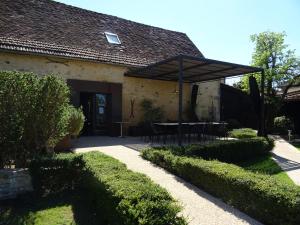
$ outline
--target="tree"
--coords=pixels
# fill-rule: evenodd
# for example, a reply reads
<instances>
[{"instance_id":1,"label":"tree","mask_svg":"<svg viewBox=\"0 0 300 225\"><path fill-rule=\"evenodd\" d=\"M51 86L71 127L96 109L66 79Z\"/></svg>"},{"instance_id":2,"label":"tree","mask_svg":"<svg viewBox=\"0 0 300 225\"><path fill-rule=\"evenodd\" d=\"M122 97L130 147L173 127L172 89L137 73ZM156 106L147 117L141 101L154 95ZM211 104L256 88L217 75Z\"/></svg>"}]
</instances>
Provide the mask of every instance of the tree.
<instances>
[{"instance_id":1,"label":"tree","mask_svg":"<svg viewBox=\"0 0 300 225\"><path fill-rule=\"evenodd\" d=\"M261 67L265 70L265 88L266 114L267 126L268 128L272 127L273 120L282 105L285 96L290 86L298 79L300 72L300 61L295 54L295 50L289 49L287 44L285 44L285 39L286 35L284 31L280 33L267 31L257 34L251 35L251 41L255 44L254 51L252 55L252 66ZM249 92L249 76L244 76L242 79L242 89ZM281 96L278 96L278 92L282 86L286 87ZM261 74L255 74L254 76L259 84L260 82Z\"/></svg>"},{"instance_id":2,"label":"tree","mask_svg":"<svg viewBox=\"0 0 300 225\"><path fill-rule=\"evenodd\" d=\"M244 81L240 80L238 81L234 83L233 82L233 87L238 89L243 90L243 82Z\"/></svg>"},{"instance_id":3,"label":"tree","mask_svg":"<svg viewBox=\"0 0 300 225\"><path fill-rule=\"evenodd\" d=\"M265 81L266 93L266 97L275 96L278 90L281 86L286 84L294 80L294 78L300 74L300 61L295 54L295 50L288 49L288 45L284 43L286 35L285 32L279 33L266 31L258 34L251 35L251 40L255 45L254 51L252 55L252 65L255 66L264 68L265 72ZM248 76L244 76L242 79L242 85L244 90L249 90ZM260 81L260 74L254 75L259 83Z\"/></svg>"}]
</instances>

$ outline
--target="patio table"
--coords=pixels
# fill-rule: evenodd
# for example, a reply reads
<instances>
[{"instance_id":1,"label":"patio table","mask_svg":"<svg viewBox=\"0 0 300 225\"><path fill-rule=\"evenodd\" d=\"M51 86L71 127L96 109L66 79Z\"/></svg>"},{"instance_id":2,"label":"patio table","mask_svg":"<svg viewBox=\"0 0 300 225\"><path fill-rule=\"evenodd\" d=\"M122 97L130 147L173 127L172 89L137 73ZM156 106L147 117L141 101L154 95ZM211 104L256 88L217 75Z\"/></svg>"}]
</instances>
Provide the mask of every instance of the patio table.
<instances>
[{"instance_id":1,"label":"patio table","mask_svg":"<svg viewBox=\"0 0 300 225\"><path fill-rule=\"evenodd\" d=\"M210 124L215 125L221 125L226 124L224 125L228 124L224 122L183 122L182 125L191 125L189 126L196 125L206 125ZM155 125L164 126L177 126L180 124L177 122L166 122L164 123L154 123Z\"/></svg>"},{"instance_id":2,"label":"patio table","mask_svg":"<svg viewBox=\"0 0 300 225\"><path fill-rule=\"evenodd\" d=\"M205 134L206 130L207 127L208 129L208 125L214 125L212 126L219 125L227 125L227 123L225 122L185 122L181 123L184 126L182 127L187 127L188 131L186 134L188 135L188 140L190 141L192 131L193 127L195 127L199 126L200 130L201 129L200 133L199 133L199 129L197 132L199 136L201 132L203 134ZM178 127L180 123L176 122L164 122L162 123L154 123L154 125L162 127L166 134L171 127L173 129Z\"/></svg>"},{"instance_id":3,"label":"patio table","mask_svg":"<svg viewBox=\"0 0 300 225\"><path fill-rule=\"evenodd\" d=\"M127 124L130 122L121 121L119 122L113 122L119 124L120 124L120 136L118 137L124 138L123 133L123 124Z\"/></svg>"}]
</instances>

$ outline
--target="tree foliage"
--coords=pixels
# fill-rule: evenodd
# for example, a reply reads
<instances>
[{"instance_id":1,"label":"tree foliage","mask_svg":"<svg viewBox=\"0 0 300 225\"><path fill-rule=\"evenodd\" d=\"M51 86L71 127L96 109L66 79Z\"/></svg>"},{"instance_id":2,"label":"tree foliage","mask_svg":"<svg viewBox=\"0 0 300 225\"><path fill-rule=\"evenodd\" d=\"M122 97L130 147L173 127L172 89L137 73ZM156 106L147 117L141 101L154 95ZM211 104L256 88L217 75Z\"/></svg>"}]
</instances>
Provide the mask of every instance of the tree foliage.
<instances>
[{"instance_id":1,"label":"tree foliage","mask_svg":"<svg viewBox=\"0 0 300 225\"><path fill-rule=\"evenodd\" d=\"M279 87L293 81L296 76L300 74L300 59L295 56L295 50L291 50L285 42L286 35L284 31L280 33L267 31L257 34L251 35L251 40L255 45L254 51L252 55L252 65L255 66L264 68L265 72L265 78L266 96L275 96L277 91ZM242 80L242 88L245 90L249 90L248 76L244 76ZM260 82L260 74L255 75L256 79Z\"/></svg>"},{"instance_id":2,"label":"tree foliage","mask_svg":"<svg viewBox=\"0 0 300 225\"><path fill-rule=\"evenodd\" d=\"M285 42L286 35L284 31L280 33L267 31L257 34L251 35L251 40L255 45L253 54L252 55L252 65L254 66L263 68L265 72L265 81L264 85L265 89L264 96L265 94L265 103L266 127L269 131L273 129L273 121L279 112L286 94L287 94L288 90L294 83L298 81L300 73L300 59L295 54L295 50L291 50ZM242 78L240 83L235 85L248 92L250 91L249 80L249 76L247 75ZM258 83L261 83L261 74L253 74Z\"/></svg>"},{"instance_id":3,"label":"tree foliage","mask_svg":"<svg viewBox=\"0 0 300 225\"><path fill-rule=\"evenodd\" d=\"M15 72L2 71L0 74L0 161L0 167L13 163L17 167L26 166L27 160L41 154L44 154L50 151L62 137L66 135L68 131L69 114L69 89L64 80L52 75L41 77L33 73Z\"/></svg>"}]
</instances>

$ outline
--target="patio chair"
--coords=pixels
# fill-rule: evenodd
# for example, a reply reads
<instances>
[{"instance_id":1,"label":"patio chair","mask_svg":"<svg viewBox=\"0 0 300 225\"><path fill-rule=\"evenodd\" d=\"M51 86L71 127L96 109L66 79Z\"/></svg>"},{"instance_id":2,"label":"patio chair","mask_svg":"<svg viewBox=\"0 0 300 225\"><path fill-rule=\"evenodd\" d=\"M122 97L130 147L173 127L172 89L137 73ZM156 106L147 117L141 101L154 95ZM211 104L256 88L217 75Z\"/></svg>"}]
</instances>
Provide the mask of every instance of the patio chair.
<instances>
[{"instance_id":1,"label":"patio chair","mask_svg":"<svg viewBox=\"0 0 300 225\"><path fill-rule=\"evenodd\" d=\"M221 122L218 127L216 133L217 137L221 138L225 138L224 139L228 137L228 130L225 122Z\"/></svg>"},{"instance_id":2,"label":"patio chair","mask_svg":"<svg viewBox=\"0 0 300 225\"><path fill-rule=\"evenodd\" d=\"M207 141L211 141L215 139L216 135L216 126L211 122L210 122L206 124L205 127L205 135L204 133L205 137L204 135L205 138L203 138Z\"/></svg>"},{"instance_id":3,"label":"patio chair","mask_svg":"<svg viewBox=\"0 0 300 225\"><path fill-rule=\"evenodd\" d=\"M204 140L205 126L205 124L196 124L192 126L191 129L191 133L196 137L197 141L201 141Z\"/></svg>"},{"instance_id":4,"label":"patio chair","mask_svg":"<svg viewBox=\"0 0 300 225\"><path fill-rule=\"evenodd\" d=\"M160 138L162 137L163 143L166 144L167 133L162 129L161 129L157 126L155 124L151 123L150 125L151 127L152 137L151 141L152 143L155 139L155 137L158 143L160 142Z\"/></svg>"},{"instance_id":5,"label":"patio chair","mask_svg":"<svg viewBox=\"0 0 300 225\"><path fill-rule=\"evenodd\" d=\"M141 125L140 126L139 130L142 140L146 142L148 140L152 142L153 134L151 126L149 123L145 123Z\"/></svg>"},{"instance_id":6,"label":"patio chair","mask_svg":"<svg viewBox=\"0 0 300 225\"><path fill-rule=\"evenodd\" d=\"M183 141L187 141L189 144L191 141L191 132L192 134L191 126L186 124L185 123L182 127L182 133Z\"/></svg>"}]
</instances>

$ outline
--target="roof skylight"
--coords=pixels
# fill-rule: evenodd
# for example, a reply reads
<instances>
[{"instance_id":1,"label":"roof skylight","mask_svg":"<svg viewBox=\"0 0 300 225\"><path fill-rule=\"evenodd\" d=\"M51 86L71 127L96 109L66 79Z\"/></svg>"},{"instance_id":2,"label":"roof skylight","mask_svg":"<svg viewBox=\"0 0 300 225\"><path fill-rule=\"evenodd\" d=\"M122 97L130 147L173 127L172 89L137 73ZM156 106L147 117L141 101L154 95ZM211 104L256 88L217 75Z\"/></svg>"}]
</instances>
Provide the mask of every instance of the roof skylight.
<instances>
[{"instance_id":1,"label":"roof skylight","mask_svg":"<svg viewBox=\"0 0 300 225\"><path fill-rule=\"evenodd\" d=\"M120 39L119 39L117 34L112 33L108 32L105 32L105 36L106 36L108 42L112 44L121 44L121 43Z\"/></svg>"}]
</instances>

